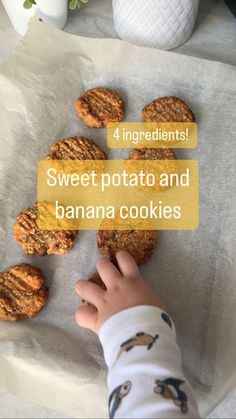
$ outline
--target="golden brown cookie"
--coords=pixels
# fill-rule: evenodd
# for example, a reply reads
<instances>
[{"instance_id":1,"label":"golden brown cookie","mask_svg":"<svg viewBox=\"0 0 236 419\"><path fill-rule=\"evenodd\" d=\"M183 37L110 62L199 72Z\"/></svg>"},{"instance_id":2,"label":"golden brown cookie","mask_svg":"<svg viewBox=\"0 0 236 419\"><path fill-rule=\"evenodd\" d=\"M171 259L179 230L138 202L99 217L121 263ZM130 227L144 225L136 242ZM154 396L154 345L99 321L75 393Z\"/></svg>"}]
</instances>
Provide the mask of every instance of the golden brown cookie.
<instances>
[{"instance_id":1,"label":"golden brown cookie","mask_svg":"<svg viewBox=\"0 0 236 419\"><path fill-rule=\"evenodd\" d=\"M18 216L15 223L13 228L14 236L22 248L24 252L28 255L42 256L47 254L50 255L63 255L72 249L77 235L79 231L73 230L52 231L50 230L40 230L37 225L37 207L33 208L28 208L21 212Z\"/></svg>"},{"instance_id":2,"label":"golden brown cookie","mask_svg":"<svg viewBox=\"0 0 236 419\"><path fill-rule=\"evenodd\" d=\"M172 149L166 148L143 148L141 149L133 149L130 154L128 158L128 159L133 160L175 160L177 159L175 154Z\"/></svg>"},{"instance_id":3,"label":"golden brown cookie","mask_svg":"<svg viewBox=\"0 0 236 419\"><path fill-rule=\"evenodd\" d=\"M75 136L73 137L69 137L59 141L51 145L50 149L50 153L47 159L58 160L103 160L107 159L106 153L92 140L81 136Z\"/></svg>"},{"instance_id":4,"label":"golden brown cookie","mask_svg":"<svg viewBox=\"0 0 236 419\"><path fill-rule=\"evenodd\" d=\"M185 102L178 98L173 96L163 97L155 100L145 106L142 112L142 120L145 122L195 122L195 117L193 113L190 109Z\"/></svg>"},{"instance_id":5,"label":"golden brown cookie","mask_svg":"<svg viewBox=\"0 0 236 419\"><path fill-rule=\"evenodd\" d=\"M154 248L157 243L157 235L155 231L147 230L102 230L102 223L101 228L97 234L97 247L101 254L106 255L110 255L113 259L119 250L123 250L128 252L135 260L138 265L144 264L148 261L152 254Z\"/></svg>"},{"instance_id":6,"label":"golden brown cookie","mask_svg":"<svg viewBox=\"0 0 236 419\"><path fill-rule=\"evenodd\" d=\"M126 162L126 168L128 172L133 172L138 169L134 167L135 161L139 160L142 161L142 171L145 173L155 173L156 181L155 185L151 187L139 187L138 189L143 191L145 190L149 193L156 191L164 191L170 188L167 186L160 186L160 177L163 172L170 175L173 173L178 173L178 169L177 160L176 156L172 149L166 148L144 148L140 149L133 149L130 154ZM160 161L160 165L155 163L153 163L159 161ZM138 168L141 169L141 167Z\"/></svg>"},{"instance_id":7,"label":"golden brown cookie","mask_svg":"<svg viewBox=\"0 0 236 419\"><path fill-rule=\"evenodd\" d=\"M44 277L40 269L24 263L23 264L12 266L7 271L0 273L0 320L17 321L30 318L37 314L45 304L48 298L48 290L44 284Z\"/></svg>"},{"instance_id":8,"label":"golden brown cookie","mask_svg":"<svg viewBox=\"0 0 236 419\"><path fill-rule=\"evenodd\" d=\"M115 122L121 122L124 118L124 103L121 97L114 90L106 88L97 87L86 91L83 95L76 100L75 107L77 115L80 117L86 126L94 128L106 127L108 123Z\"/></svg>"}]
</instances>

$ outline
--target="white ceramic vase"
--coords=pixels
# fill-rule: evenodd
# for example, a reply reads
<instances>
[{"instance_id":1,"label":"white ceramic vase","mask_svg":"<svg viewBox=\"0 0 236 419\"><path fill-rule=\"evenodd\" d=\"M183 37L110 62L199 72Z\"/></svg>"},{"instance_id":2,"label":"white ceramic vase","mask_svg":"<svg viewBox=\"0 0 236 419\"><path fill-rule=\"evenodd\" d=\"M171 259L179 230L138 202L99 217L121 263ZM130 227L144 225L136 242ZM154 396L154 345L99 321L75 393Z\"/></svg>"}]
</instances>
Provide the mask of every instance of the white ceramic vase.
<instances>
[{"instance_id":1,"label":"white ceramic vase","mask_svg":"<svg viewBox=\"0 0 236 419\"><path fill-rule=\"evenodd\" d=\"M2 0L2 3L10 19L12 24L16 31L23 35L26 33L28 27L29 19L35 14L36 10L42 18L44 20L60 29L64 27L67 21L68 5L68 0L36 0L37 4L30 9L24 9L23 4L24 0Z\"/></svg>"},{"instance_id":2,"label":"white ceramic vase","mask_svg":"<svg viewBox=\"0 0 236 419\"><path fill-rule=\"evenodd\" d=\"M196 19L200 0L113 0L113 15L115 28L120 38L139 45L158 48L168 50L175 48L185 42L191 35L193 31Z\"/></svg>"}]
</instances>

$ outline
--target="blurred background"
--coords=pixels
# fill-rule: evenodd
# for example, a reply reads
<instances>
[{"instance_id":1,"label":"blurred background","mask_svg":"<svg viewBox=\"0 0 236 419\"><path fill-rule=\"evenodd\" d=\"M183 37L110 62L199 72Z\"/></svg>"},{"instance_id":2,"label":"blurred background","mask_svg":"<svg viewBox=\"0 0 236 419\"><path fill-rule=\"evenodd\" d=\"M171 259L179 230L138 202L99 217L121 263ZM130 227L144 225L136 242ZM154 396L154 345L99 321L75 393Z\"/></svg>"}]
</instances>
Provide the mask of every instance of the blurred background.
<instances>
[{"instance_id":1,"label":"blurred background","mask_svg":"<svg viewBox=\"0 0 236 419\"><path fill-rule=\"evenodd\" d=\"M235 52L236 38L236 20L224 1L225 0L196 0L194 7L193 16L190 10L187 16L181 15L183 9L188 2L193 2L193 0L146 0L145 2L138 0L89 0L87 4L83 4L75 10L68 10L68 19L64 29L67 32L78 35L98 38L109 37L116 38L123 35L123 38L127 38L127 33L125 33L120 20L123 24L129 23L129 36L132 40L132 29L134 32L133 38L135 44L135 30L138 26L139 18L144 16L147 18L148 13L153 15L153 4L157 4L160 1L160 6L156 7L156 13L163 9L163 3L169 2L174 5L175 1L183 7L178 9L180 23L182 18L195 17L195 13L197 9L196 20L193 29L193 34L181 45L174 49L175 52L223 62L234 65L236 65L236 56ZM21 37L14 29L3 5L0 0L0 62L7 58ZM156 21L156 26L152 27L149 43L158 44L153 38L158 35L161 39L162 33L158 33L160 25L169 25L168 18L169 10L173 11L173 7L167 9L167 13L165 5L162 15L164 18ZM144 6L136 8L130 6L132 2L138 2ZM233 11L236 6L236 0L229 0ZM8 2L15 4L16 0L2 0L6 6ZM116 23L113 19L113 9L115 13ZM129 4L128 10L124 5L125 3ZM175 33L170 35L175 39ZM150 1L150 8L146 7ZM66 0L53 0L59 2ZM178 13L174 18L178 19ZM20 4L23 0L17 1ZM28 10L28 14L33 12ZM183 21L184 29L186 25ZM172 49L170 41L170 48L166 49ZM119 36L117 30L120 32ZM145 45L145 38L143 42Z\"/></svg>"}]
</instances>

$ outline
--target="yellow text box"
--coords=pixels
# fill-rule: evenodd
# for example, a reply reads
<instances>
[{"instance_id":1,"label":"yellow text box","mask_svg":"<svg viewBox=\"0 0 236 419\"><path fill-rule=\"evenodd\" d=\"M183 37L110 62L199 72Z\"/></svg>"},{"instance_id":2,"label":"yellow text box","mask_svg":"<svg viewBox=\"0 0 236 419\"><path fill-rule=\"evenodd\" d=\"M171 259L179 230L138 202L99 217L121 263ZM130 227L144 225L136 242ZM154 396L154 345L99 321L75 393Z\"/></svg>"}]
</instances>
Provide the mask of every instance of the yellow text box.
<instances>
[{"instance_id":1,"label":"yellow text box","mask_svg":"<svg viewBox=\"0 0 236 419\"><path fill-rule=\"evenodd\" d=\"M190 122L162 122L158 123L154 122L121 122L123 123L111 124L110 123L107 129L107 143L108 147L113 149L124 148L160 148L164 147L179 148L197 148L197 124Z\"/></svg>"},{"instance_id":2,"label":"yellow text box","mask_svg":"<svg viewBox=\"0 0 236 419\"><path fill-rule=\"evenodd\" d=\"M199 220L198 197L198 162L185 160L158 160L143 160L71 161L61 161L45 160L38 163L38 228L46 230L72 230L76 229L87 230L98 229L104 220L103 229L117 229L178 230L193 230L197 228Z\"/></svg>"}]
</instances>

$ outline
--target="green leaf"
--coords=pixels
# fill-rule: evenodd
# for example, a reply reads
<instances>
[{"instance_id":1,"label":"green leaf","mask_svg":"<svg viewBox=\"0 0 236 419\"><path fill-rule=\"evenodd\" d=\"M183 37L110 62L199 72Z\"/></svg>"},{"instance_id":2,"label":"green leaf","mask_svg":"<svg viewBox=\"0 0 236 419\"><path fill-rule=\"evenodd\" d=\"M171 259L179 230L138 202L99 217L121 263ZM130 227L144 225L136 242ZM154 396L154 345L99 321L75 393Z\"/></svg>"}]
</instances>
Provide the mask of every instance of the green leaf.
<instances>
[{"instance_id":1,"label":"green leaf","mask_svg":"<svg viewBox=\"0 0 236 419\"><path fill-rule=\"evenodd\" d=\"M69 7L71 10L75 10L78 6L78 0L71 0L69 6Z\"/></svg>"},{"instance_id":2,"label":"green leaf","mask_svg":"<svg viewBox=\"0 0 236 419\"><path fill-rule=\"evenodd\" d=\"M88 3L89 0L70 0L69 7L71 10L75 10L75 9L80 7L81 6L80 3L84 4Z\"/></svg>"},{"instance_id":3,"label":"green leaf","mask_svg":"<svg viewBox=\"0 0 236 419\"><path fill-rule=\"evenodd\" d=\"M25 9L29 9L34 5L36 5L36 1L34 0L25 0L23 4L23 6Z\"/></svg>"},{"instance_id":4,"label":"green leaf","mask_svg":"<svg viewBox=\"0 0 236 419\"><path fill-rule=\"evenodd\" d=\"M32 6L31 0L25 0L23 4L23 7L26 9L30 9Z\"/></svg>"}]
</instances>

